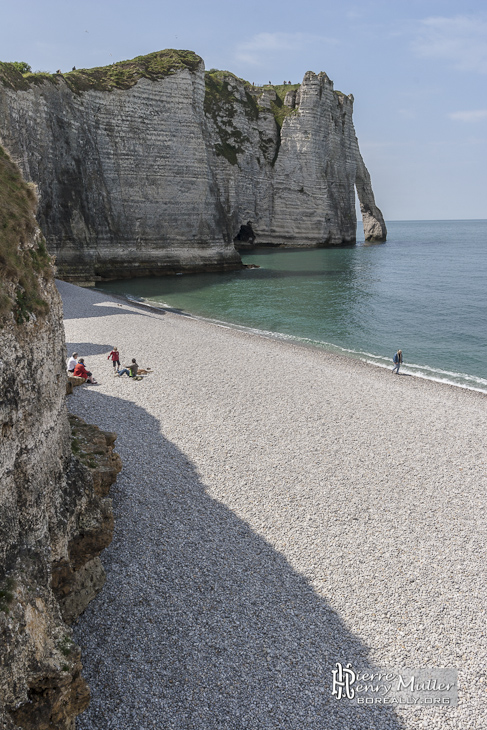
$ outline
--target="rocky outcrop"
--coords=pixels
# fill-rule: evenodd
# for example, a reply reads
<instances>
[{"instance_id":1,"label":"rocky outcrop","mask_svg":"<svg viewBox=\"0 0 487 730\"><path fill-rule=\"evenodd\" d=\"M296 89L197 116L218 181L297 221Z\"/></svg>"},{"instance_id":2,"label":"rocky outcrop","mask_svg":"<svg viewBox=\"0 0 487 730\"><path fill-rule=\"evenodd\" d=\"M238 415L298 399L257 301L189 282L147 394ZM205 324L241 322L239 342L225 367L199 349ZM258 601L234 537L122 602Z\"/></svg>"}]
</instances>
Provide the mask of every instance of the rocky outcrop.
<instances>
[{"instance_id":1,"label":"rocky outcrop","mask_svg":"<svg viewBox=\"0 0 487 730\"><path fill-rule=\"evenodd\" d=\"M103 586L105 575L99 555L111 543L113 532L113 518L111 500L106 497L122 466L120 458L113 450L116 434L102 431L96 426L87 424L74 415L68 415L71 431L71 449L74 456L70 464L67 475L68 493L76 495L76 501L71 510L73 527L66 533L67 547L62 556L51 562L51 586L58 601L63 619L70 624L74 622ZM81 497L80 486L82 484L84 493Z\"/></svg>"},{"instance_id":2,"label":"rocky outcrop","mask_svg":"<svg viewBox=\"0 0 487 730\"><path fill-rule=\"evenodd\" d=\"M381 213L375 204L369 177L359 151L352 120L353 98L336 91L326 74L306 73L302 85L256 88L227 72L205 72L202 59L188 51L165 51L104 68L53 75L22 75L7 64L0 64L0 138L18 160L26 178L37 183L40 193L39 221L62 277L75 280L120 277L189 270L234 268L241 265L235 246L262 244L302 246L337 245L356 241L355 187L360 198L366 239L385 240L386 230Z\"/></svg>"},{"instance_id":3,"label":"rocky outcrop","mask_svg":"<svg viewBox=\"0 0 487 730\"><path fill-rule=\"evenodd\" d=\"M236 248L248 248L255 245L323 246L354 243L356 236L355 187L358 194L364 216L364 232L367 240L386 240L386 228L380 210L376 207L368 173L361 157L353 125L353 97L334 91L333 82L323 73L307 72L300 86L255 89L229 74L212 74L221 87L214 104L207 115L211 139L224 140L226 147L218 141L215 147L222 150L215 167L224 206L232 222L232 230L239 231ZM231 165L231 152L235 153L236 163Z\"/></svg>"},{"instance_id":4,"label":"rocky outcrop","mask_svg":"<svg viewBox=\"0 0 487 730\"><path fill-rule=\"evenodd\" d=\"M108 482L113 481L120 464L112 452L114 436L90 429L91 437L78 438L78 433L88 428L73 421L70 428L65 399L66 388L65 351L61 301L54 284L52 267L34 218L35 197L18 172L0 147L0 261L1 279L0 302L0 515L0 727L73 730L75 716L87 706L90 693L81 675L80 651L73 641L68 623L73 621L100 587L105 576L97 555L110 542L113 523L110 500L106 496Z\"/></svg>"}]
</instances>

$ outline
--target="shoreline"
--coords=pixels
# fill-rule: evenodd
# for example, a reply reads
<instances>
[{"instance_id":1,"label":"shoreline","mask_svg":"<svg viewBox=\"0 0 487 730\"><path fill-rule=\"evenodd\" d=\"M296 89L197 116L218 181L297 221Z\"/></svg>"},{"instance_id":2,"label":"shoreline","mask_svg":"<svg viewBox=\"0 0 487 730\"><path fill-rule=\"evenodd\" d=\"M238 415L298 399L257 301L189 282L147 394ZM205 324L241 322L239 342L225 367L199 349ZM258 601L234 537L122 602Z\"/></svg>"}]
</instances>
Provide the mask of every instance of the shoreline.
<instances>
[{"instance_id":1,"label":"shoreline","mask_svg":"<svg viewBox=\"0 0 487 730\"><path fill-rule=\"evenodd\" d=\"M149 310L110 295L62 283L67 346L83 354L100 385L77 387L69 398L69 410L105 430L115 431L123 468L111 493L115 518L114 541L102 555L108 583L79 620L76 633L93 702L77 722L79 730L163 726L207 730L252 727L288 730L352 727L356 730L420 730L426 721L430 730L464 727L481 730L487 721L480 677L485 650L484 524L486 415L484 394L413 377L397 377L361 361L189 317ZM331 697L331 676L337 661L365 672L383 668L455 667L459 672L459 707L446 710L364 709ZM115 377L106 355L115 344L121 349L122 366L132 357L153 373L139 382Z\"/></svg>"},{"instance_id":2,"label":"shoreline","mask_svg":"<svg viewBox=\"0 0 487 730\"><path fill-rule=\"evenodd\" d=\"M391 359L390 365L385 362L386 358L382 356L344 348L332 343L316 341L294 335L289 335L260 329L203 316L163 304L159 306L149 299L137 299L126 295L109 293L102 289L98 289L96 285L88 289L96 292L157 313L166 312L198 321L199 320L221 327L243 332L279 342L288 342L298 346L327 353L347 361L361 362L382 370L392 370L393 364ZM420 368L434 370L428 366L407 363L402 365L401 370L402 375L482 394L487 396L487 383L485 389L453 381L446 378L430 376L416 371L411 372L408 368ZM485 380L479 376L474 376L464 373L453 373L442 371L447 375L458 375L459 377ZM375 358L384 362L375 362L370 358Z\"/></svg>"}]
</instances>

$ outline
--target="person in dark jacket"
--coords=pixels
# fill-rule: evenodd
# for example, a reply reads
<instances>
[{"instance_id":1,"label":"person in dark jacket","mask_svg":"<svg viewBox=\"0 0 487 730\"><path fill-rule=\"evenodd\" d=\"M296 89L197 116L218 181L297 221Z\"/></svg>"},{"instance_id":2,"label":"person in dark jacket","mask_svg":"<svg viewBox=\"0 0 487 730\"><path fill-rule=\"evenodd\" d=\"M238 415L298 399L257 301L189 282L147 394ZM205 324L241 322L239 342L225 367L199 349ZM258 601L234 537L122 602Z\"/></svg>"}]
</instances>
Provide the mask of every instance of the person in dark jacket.
<instances>
[{"instance_id":1,"label":"person in dark jacket","mask_svg":"<svg viewBox=\"0 0 487 730\"><path fill-rule=\"evenodd\" d=\"M403 361L402 354L402 350L398 350L394 356L393 358L394 366L392 370L392 373L397 372L398 375L399 373L400 365L401 365Z\"/></svg>"},{"instance_id":2,"label":"person in dark jacket","mask_svg":"<svg viewBox=\"0 0 487 730\"><path fill-rule=\"evenodd\" d=\"M118 373L118 377L120 377L125 374L129 375L129 377L134 377L137 375L138 369L138 365L134 357L131 364L126 366Z\"/></svg>"}]
</instances>

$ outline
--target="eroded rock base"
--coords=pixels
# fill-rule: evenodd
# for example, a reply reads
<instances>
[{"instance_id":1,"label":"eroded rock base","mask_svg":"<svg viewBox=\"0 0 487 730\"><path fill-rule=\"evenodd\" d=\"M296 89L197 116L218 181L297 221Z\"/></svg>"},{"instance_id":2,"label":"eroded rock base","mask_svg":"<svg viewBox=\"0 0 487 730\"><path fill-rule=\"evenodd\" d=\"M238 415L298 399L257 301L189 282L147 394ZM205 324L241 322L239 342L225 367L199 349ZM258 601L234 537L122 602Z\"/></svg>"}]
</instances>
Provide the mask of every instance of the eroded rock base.
<instances>
[{"instance_id":1,"label":"eroded rock base","mask_svg":"<svg viewBox=\"0 0 487 730\"><path fill-rule=\"evenodd\" d=\"M21 728L25 730L74 730L76 716L88 706L90 694L88 686L81 675L82 665L79 647L74 643L69 625L73 623L104 585L105 574L98 554L111 542L113 531L113 518L111 502L107 495L121 468L121 459L113 450L116 434L104 432L74 416L69 416L72 455L67 459L61 509L64 524L62 531L54 530L51 536L51 549L46 545L20 546L8 566L2 566L0 583L0 727L10 730ZM62 551L63 555L52 561L52 556Z\"/></svg>"}]
</instances>

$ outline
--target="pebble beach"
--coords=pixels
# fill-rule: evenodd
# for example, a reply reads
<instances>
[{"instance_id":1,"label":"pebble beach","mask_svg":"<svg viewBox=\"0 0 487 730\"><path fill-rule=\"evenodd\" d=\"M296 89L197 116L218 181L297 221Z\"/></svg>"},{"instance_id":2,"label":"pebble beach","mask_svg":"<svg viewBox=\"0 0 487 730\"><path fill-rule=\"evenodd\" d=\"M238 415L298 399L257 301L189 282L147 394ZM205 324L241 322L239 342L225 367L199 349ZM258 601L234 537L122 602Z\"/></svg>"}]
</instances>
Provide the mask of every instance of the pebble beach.
<instances>
[{"instance_id":1,"label":"pebble beach","mask_svg":"<svg viewBox=\"0 0 487 730\"><path fill-rule=\"evenodd\" d=\"M75 632L92 697L89 709L77 719L77 730L145 730L149 728L184 730L405 730L410 728L481 730L487 727L485 537L487 402L485 394L404 375L315 349L231 328L170 311L158 311L59 281L64 308L67 354L77 351L99 383L75 388L67 403L70 411L105 430L118 432L116 447L124 467L111 491L115 517L115 539L102 555L108 582L78 621ZM331 695L332 672L338 662L362 669L448 667L459 670L458 708L362 707ZM117 345L123 366L135 357L140 367L153 369L142 381L115 377L107 355Z\"/></svg>"}]
</instances>

